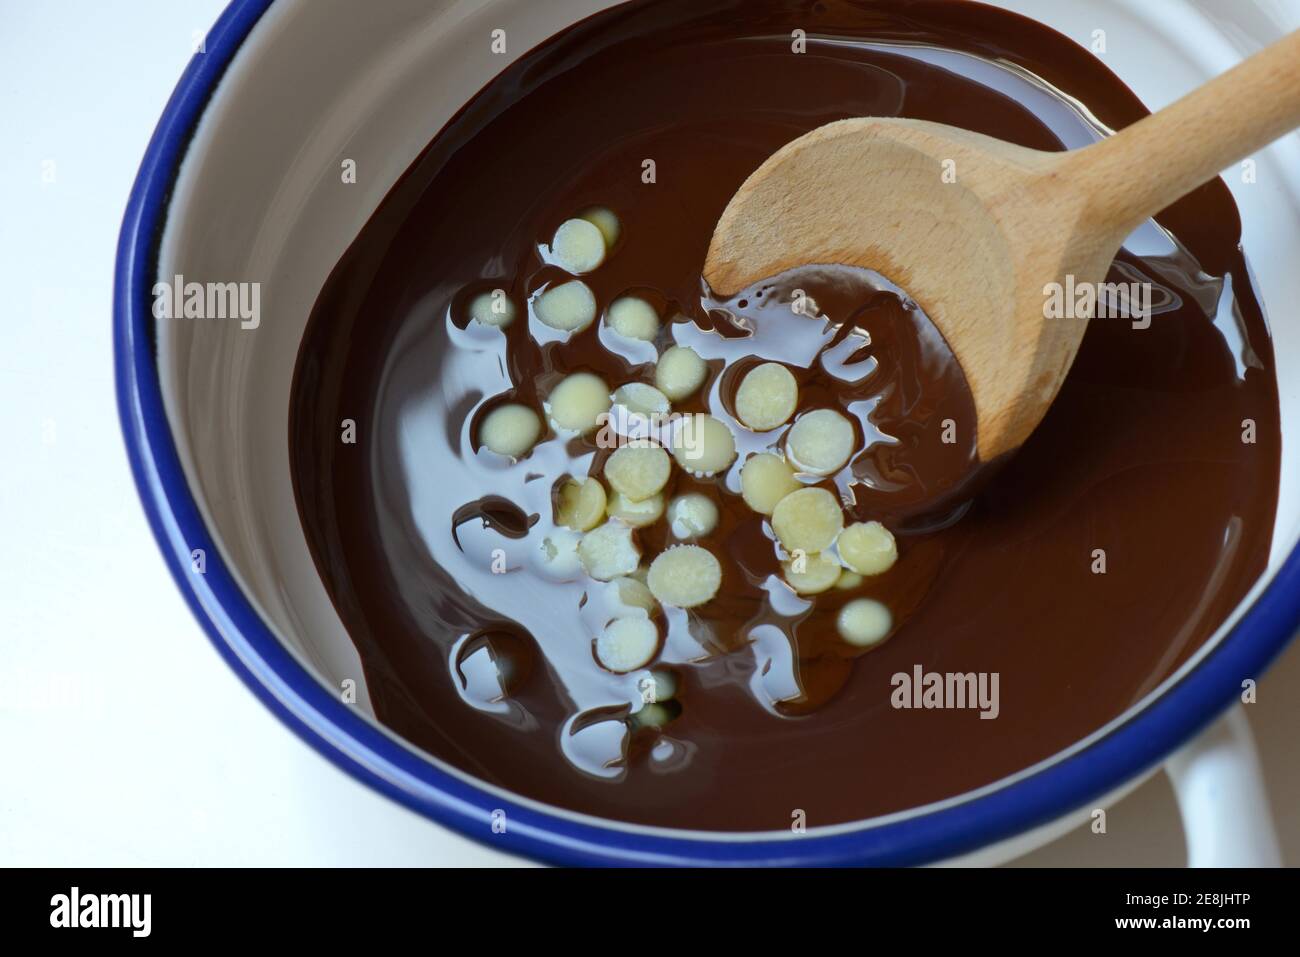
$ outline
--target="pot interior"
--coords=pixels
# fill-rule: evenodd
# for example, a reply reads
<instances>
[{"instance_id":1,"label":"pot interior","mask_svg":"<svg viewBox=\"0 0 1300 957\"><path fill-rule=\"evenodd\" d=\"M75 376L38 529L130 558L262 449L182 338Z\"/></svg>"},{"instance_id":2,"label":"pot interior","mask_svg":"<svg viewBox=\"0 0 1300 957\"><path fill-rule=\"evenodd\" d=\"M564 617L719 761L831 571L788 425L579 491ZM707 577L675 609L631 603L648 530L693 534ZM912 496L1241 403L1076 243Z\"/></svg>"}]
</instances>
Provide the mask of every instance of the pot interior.
<instances>
[{"instance_id":1,"label":"pot interior","mask_svg":"<svg viewBox=\"0 0 1300 957\"><path fill-rule=\"evenodd\" d=\"M158 360L167 412L188 479L225 561L274 633L329 688L356 681L359 707L373 715L358 655L331 604L307 547L291 485L286 437L292 375L305 324L326 277L401 174L460 107L505 66L561 29L609 5L601 0L479 0L390 0L374 6L277 0L254 30L217 90L182 167L160 250L158 278L260 283L260 321L254 330L233 322L158 322ZM1232 25L1222 24L1213 1L1181 3L1182 16L1151 17L1138 2L1058 0L1004 4L1088 45L1100 28L1110 37L1104 61L1154 109L1300 24L1300 4L1234 10ZM1300 144L1292 137L1260 154L1253 182L1227 177L1242 214L1244 247L1266 310L1300 301L1300 179ZM1282 476L1296 474L1294 431L1300 427L1300 328L1284 317L1273 324L1283 428ZM1268 573L1255 588L1262 588L1300 539L1300 487L1282 483ZM506 53L489 53L492 32L506 28Z\"/></svg>"}]
</instances>

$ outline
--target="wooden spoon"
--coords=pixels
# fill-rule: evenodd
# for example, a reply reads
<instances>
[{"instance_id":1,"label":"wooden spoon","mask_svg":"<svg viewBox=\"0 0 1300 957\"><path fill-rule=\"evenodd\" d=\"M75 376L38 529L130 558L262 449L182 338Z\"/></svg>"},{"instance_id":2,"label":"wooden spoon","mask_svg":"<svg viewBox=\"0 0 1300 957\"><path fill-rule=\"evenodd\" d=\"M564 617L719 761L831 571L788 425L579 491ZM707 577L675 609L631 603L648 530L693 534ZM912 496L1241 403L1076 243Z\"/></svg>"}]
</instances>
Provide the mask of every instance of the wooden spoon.
<instances>
[{"instance_id":1,"label":"wooden spoon","mask_svg":"<svg viewBox=\"0 0 1300 957\"><path fill-rule=\"evenodd\" d=\"M986 463L1019 447L1042 418L1074 361L1087 321L1044 317L1048 283L1102 283L1122 242L1139 224L1254 151L1300 125L1300 34L1299 30L1173 104L1094 145L1067 152L1040 152L942 124L895 118L853 118L825 125L787 144L751 175L729 203L713 234L703 275L715 292L725 297L796 266L838 264L872 268L908 291L938 327L959 361L975 400L978 456Z\"/></svg>"}]
</instances>

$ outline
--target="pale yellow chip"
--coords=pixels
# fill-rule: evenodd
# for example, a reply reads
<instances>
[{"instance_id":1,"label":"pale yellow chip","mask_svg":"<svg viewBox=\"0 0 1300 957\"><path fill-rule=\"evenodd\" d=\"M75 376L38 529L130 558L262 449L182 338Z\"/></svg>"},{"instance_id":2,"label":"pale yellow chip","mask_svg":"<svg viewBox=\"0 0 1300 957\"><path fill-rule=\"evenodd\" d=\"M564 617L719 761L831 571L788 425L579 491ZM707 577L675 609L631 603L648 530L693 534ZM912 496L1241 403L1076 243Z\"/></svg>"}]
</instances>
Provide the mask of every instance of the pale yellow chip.
<instances>
[{"instance_id":1,"label":"pale yellow chip","mask_svg":"<svg viewBox=\"0 0 1300 957\"><path fill-rule=\"evenodd\" d=\"M612 210L602 207L592 207L579 214L581 218L593 223L600 230L607 249L612 249L617 242L621 234L621 224L617 216Z\"/></svg>"},{"instance_id":2,"label":"pale yellow chip","mask_svg":"<svg viewBox=\"0 0 1300 957\"><path fill-rule=\"evenodd\" d=\"M534 305L534 310L539 321L556 330L573 333L587 327L595 320L597 313L597 303L593 292L584 282L574 280L548 289L538 297Z\"/></svg>"},{"instance_id":3,"label":"pale yellow chip","mask_svg":"<svg viewBox=\"0 0 1300 957\"><path fill-rule=\"evenodd\" d=\"M659 633L657 625L647 617L629 617L617 619L609 623L595 643L596 657L602 667L614 673L623 674L645 666L654 659L659 643Z\"/></svg>"},{"instance_id":4,"label":"pale yellow chip","mask_svg":"<svg viewBox=\"0 0 1300 957\"><path fill-rule=\"evenodd\" d=\"M471 319L484 325L502 328L513 322L517 315L517 308L503 289L497 289L477 295L470 303L469 312Z\"/></svg>"},{"instance_id":5,"label":"pale yellow chip","mask_svg":"<svg viewBox=\"0 0 1300 957\"><path fill-rule=\"evenodd\" d=\"M493 409L483 420L479 428L479 442L490 450L500 455L513 458L521 457L531 450L536 443L542 431L542 423L534 410L519 404L506 404Z\"/></svg>"},{"instance_id":6,"label":"pale yellow chip","mask_svg":"<svg viewBox=\"0 0 1300 957\"><path fill-rule=\"evenodd\" d=\"M793 375L785 366L778 363L768 362L758 366L746 374L737 392L735 403L737 417L749 428L759 432L770 431L786 423L794 413L797 406L799 393L797 382Z\"/></svg>"},{"instance_id":7,"label":"pale yellow chip","mask_svg":"<svg viewBox=\"0 0 1300 957\"><path fill-rule=\"evenodd\" d=\"M782 499L774 509L771 520L773 529L781 543L789 553L800 551L809 554L820 552L830 547L843 528L843 514L838 498L823 488L809 487L793 492Z\"/></svg>"},{"instance_id":8,"label":"pale yellow chip","mask_svg":"<svg viewBox=\"0 0 1300 957\"><path fill-rule=\"evenodd\" d=\"M589 531L604 520L607 501L606 490L598 479L587 477L580 482L573 479L566 480L559 488L556 498L556 523L579 532Z\"/></svg>"},{"instance_id":9,"label":"pale yellow chip","mask_svg":"<svg viewBox=\"0 0 1300 957\"><path fill-rule=\"evenodd\" d=\"M892 628L892 616L888 608L880 602L872 599L860 598L847 603L839 612L837 618L837 629L842 638L850 644L860 647L868 647L878 643L888 636Z\"/></svg>"},{"instance_id":10,"label":"pale yellow chip","mask_svg":"<svg viewBox=\"0 0 1300 957\"><path fill-rule=\"evenodd\" d=\"M649 677L648 695L643 692L643 700L648 699L647 704L672 700L676 697L678 690L678 682L672 672L665 670L654 670Z\"/></svg>"},{"instance_id":11,"label":"pale yellow chip","mask_svg":"<svg viewBox=\"0 0 1300 957\"><path fill-rule=\"evenodd\" d=\"M655 384L671 401L678 401L684 399L698 390L707 377L708 367L704 360L690 347L680 346L673 346L662 354L656 366L655 375Z\"/></svg>"},{"instance_id":12,"label":"pale yellow chip","mask_svg":"<svg viewBox=\"0 0 1300 957\"><path fill-rule=\"evenodd\" d=\"M601 581L608 581L632 574L640 563L640 550L635 540L632 528L624 523L617 521L610 521L584 535L578 547L579 557L584 568L591 577Z\"/></svg>"},{"instance_id":13,"label":"pale yellow chip","mask_svg":"<svg viewBox=\"0 0 1300 957\"><path fill-rule=\"evenodd\" d=\"M729 428L719 420L702 412L685 416L678 420L673 431L673 456L683 469L695 475L712 475L727 469L736 457L735 437Z\"/></svg>"},{"instance_id":14,"label":"pale yellow chip","mask_svg":"<svg viewBox=\"0 0 1300 957\"><path fill-rule=\"evenodd\" d=\"M567 221L558 228L551 243L551 257L555 264L572 274L579 275L593 271L602 264L606 256L607 248L603 233L597 225L587 219L575 218Z\"/></svg>"},{"instance_id":15,"label":"pale yellow chip","mask_svg":"<svg viewBox=\"0 0 1300 957\"><path fill-rule=\"evenodd\" d=\"M615 491L609 498L607 508L608 516L618 519L635 528L645 527L655 523L664 516L665 506L663 497L660 493L637 501L632 501L621 492Z\"/></svg>"},{"instance_id":16,"label":"pale yellow chip","mask_svg":"<svg viewBox=\"0 0 1300 957\"><path fill-rule=\"evenodd\" d=\"M660 390L649 384L634 382L619 387L614 394L614 402L631 412L644 416L663 415L669 412L671 408L670 401Z\"/></svg>"},{"instance_id":17,"label":"pale yellow chip","mask_svg":"<svg viewBox=\"0 0 1300 957\"><path fill-rule=\"evenodd\" d=\"M840 413L830 409L818 409L801 416L790 429L786 441L786 450L791 461L798 470L818 475L829 475L841 469L849 460L854 450L856 438L852 424Z\"/></svg>"},{"instance_id":18,"label":"pale yellow chip","mask_svg":"<svg viewBox=\"0 0 1300 957\"><path fill-rule=\"evenodd\" d=\"M625 296L613 302L609 307L606 318L607 323L614 332L627 338L650 342L656 338L660 325L659 315L653 306L643 299L633 296Z\"/></svg>"},{"instance_id":19,"label":"pale yellow chip","mask_svg":"<svg viewBox=\"0 0 1300 957\"><path fill-rule=\"evenodd\" d=\"M864 583L865 579L862 575L851 571L845 570L835 584L836 590L851 590L860 586Z\"/></svg>"},{"instance_id":20,"label":"pale yellow chip","mask_svg":"<svg viewBox=\"0 0 1300 957\"><path fill-rule=\"evenodd\" d=\"M567 375L549 395L546 404L551 423L556 429L586 433L596 428L602 415L609 411L612 404L607 383L592 373L580 372Z\"/></svg>"},{"instance_id":21,"label":"pale yellow chip","mask_svg":"<svg viewBox=\"0 0 1300 957\"><path fill-rule=\"evenodd\" d=\"M658 446L647 443L638 443L620 447L607 460L604 467L604 473L612 488L632 502L641 501L657 494L666 486L671 473L671 464L666 452Z\"/></svg>"},{"instance_id":22,"label":"pale yellow chip","mask_svg":"<svg viewBox=\"0 0 1300 957\"><path fill-rule=\"evenodd\" d=\"M668 507L667 516L670 528L674 536L679 539L690 539L710 535L716 528L719 521L719 509L712 499L701 493L693 492L675 497Z\"/></svg>"},{"instance_id":23,"label":"pale yellow chip","mask_svg":"<svg viewBox=\"0 0 1300 957\"><path fill-rule=\"evenodd\" d=\"M835 586L843 573L843 569L833 557L819 553L811 555L802 554L781 563L785 579L799 594L810 595L822 593Z\"/></svg>"},{"instance_id":24,"label":"pale yellow chip","mask_svg":"<svg viewBox=\"0 0 1300 957\"><path fill-rule=\"evenodd\" d=\"M795 477L794 472L780 455L772 453L759 453L746 460L741 471L741 485L742 497L749 507L760 514L771 515L778 503L787 496L803 487Z\"/></svg>"},{"instance_id":25,"label":"pale yellow chip","mask_svg":"<svg viewBox=\"0 0 1300 957\"><path fill-rule=\"evenodd\" d=\"M645 704L630 716L629 723L634 730L647 729L659 729L665 727L673 721L677 713L664 704L655 702Z\"/></svg>"},{"instance_id":26,"label":"pale yellow chip","mask_svg":"<svg viewBox=\"0 0 1300 957\"><path fill-rule=\"evenodd\" d=\"M865 576L882 574L894 565L898 557L897 545L893 535L878 521L856 523L844 529L837 542L837 550L844 565L853 571Z\"/></svg>"},{"instance_id":27,"label":"pale yellow chip","mask_svg":"<svg viewBox=\"0 0 1300 957\"><path fill-rule=\"evenodd\" d=\"M716 557L704 548L694 545L679 545L661 553L651 564L647 578L647 585L656 599L663 604L675 607L690 608L706 603L716 596L721 584L721 567Z\"/></svg>"}]
</instances>

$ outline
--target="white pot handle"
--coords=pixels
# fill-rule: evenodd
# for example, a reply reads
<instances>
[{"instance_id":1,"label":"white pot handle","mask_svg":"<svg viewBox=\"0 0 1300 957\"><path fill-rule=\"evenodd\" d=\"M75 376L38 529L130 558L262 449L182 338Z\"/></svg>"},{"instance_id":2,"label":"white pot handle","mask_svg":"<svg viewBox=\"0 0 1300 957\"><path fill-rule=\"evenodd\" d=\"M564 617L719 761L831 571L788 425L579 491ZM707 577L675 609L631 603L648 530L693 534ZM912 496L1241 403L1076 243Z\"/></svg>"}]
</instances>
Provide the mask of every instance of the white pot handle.
<instances>
[{"instance_id":1,"label":"white pot handle","mask_svg":"<svg viewBox=\"0 0 1300 957\"><path fill-rule=\"evenodd\" d=\"M1260 763L1243 706L1238 703L1201 735L1169 758L1164 768L1169 775L1180 808L1188 851L1189 867L1275 867L1281 864L1278 841L1263 781Z\"/></svg>"}]
</instances>

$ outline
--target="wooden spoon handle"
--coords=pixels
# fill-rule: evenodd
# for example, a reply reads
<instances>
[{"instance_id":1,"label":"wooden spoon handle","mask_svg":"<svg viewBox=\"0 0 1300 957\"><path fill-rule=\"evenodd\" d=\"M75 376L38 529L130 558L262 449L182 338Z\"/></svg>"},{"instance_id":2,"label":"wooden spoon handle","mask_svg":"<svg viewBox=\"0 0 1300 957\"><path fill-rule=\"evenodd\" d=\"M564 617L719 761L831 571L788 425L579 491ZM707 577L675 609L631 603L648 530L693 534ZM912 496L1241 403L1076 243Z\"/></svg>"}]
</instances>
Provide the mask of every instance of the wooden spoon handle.
<instances>
[{"instance_id":1,"label":"wooden spoon handle","mask_svg":"<svg viewBox=\"0 0 1300 957\"><path fill-rule=\"evenodd\" d=\"M1149 217L1300 124L1300 31L1294 32L1162 110L1093 145L1069 154L1058 168L1071 187L1090 197L1089 210L1095 226L1121 238Z\"/></svg>"}]
</instances>

